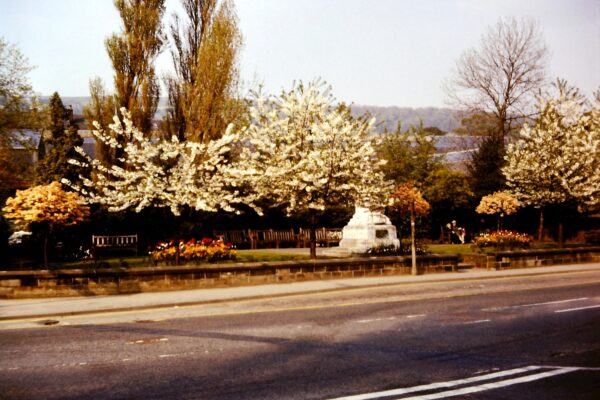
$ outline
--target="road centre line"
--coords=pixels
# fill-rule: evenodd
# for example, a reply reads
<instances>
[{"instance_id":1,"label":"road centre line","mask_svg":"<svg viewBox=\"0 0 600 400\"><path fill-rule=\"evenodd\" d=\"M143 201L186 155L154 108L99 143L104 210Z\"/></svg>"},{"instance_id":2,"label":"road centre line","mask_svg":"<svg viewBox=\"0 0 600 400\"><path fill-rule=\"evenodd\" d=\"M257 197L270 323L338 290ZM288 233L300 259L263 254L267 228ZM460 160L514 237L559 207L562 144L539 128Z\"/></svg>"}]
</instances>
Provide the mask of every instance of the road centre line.
<instances>
[{"instance_id":1,"label":"road centre line","mask_svg":"<svg viewBox=\"0 0 600 400\"><path fill-rule=\"evenodd\" d=\"M561 313L577 311L590 309L599 308L600 308L600 305L591 305L593 306L588 306L576 308L566 309L560 310L556 310L555 313Z\"/></svg>"},{"instance_id":2,"label":"road centre line","mask_svg":"<svg viewBox=\"0 0 600 400\"><path fill-rule=\"evenodd\" d=\"M570 299L554 301L538 303L525 304L519 305L499 307L485 308L481 311L494 311L508 309L529 307L540 306L558 304L573 302L588 300L589 298L585 297L581 297L583 298Z\"/></svg>"},{"instance_id":3,"label":"road centre line","mask_svg":"<svg viewBox=\"0 0 600 400\"><path fill-rule=\"evenodd\" d=\"M398 318L393 316L391 317L386 317L370 319L358 320L354 322L358 323L366 323L384 321L397 320ZM406 318L410 319L424 317L427 315L425 314L417 314L415 315L406 315Z\"/></svg>"},{"instance_id":4,"label":"road centre line","mask_svg":"<svg viewBox=\"0 0 600 400\"><path fill-rule=\"evenodd\" d=\"M389 317L385 318L381 318L369 319L355 321L358 323L366 323L382 321L394 320L397 318L395 317Z\"/></svg>"},{"instance_id":5,"label":"road centre line","mask_svg":"<svg viewBox=\"0 0 600 400\"><path fill-rule=\"evenodd\" d=\"M522 383L530 382L546 378L571 372L579 370L579 368L573 367L567 367L549 371L548 371L516 378L474 386L467 387L448 391L403 398L403 400L431 400L440 399L479 392L491 390L504 387Z\"/></svg>"},{"instance_id":6,"label":"road centre line","mask_svg":"<svg viewBox=\"0 0 600 400\"><path fill-rule=\"evenodd\" d=\"M449 388L461 385L493 379L538 370L546 367L536 366L529 366L527 367L519 368L503 371L496 372L484 375L480 375L467 378L444 382L433 383L406 388L402 388L364 394L355 395L337 398L330 400L365 400L412 393L436 389Z\"/></svg>"},{"instance_id":7,"label":"road centre line","mask_svg":"<svg viewBox=\"0 0 600 400\"><path fill-rule=\"evenodd\" d=\"M492 321L489 319L480 319L482 320L469 321L462 323L465 325L476 324L490 322Z\"/></svg>"}]
</instances>

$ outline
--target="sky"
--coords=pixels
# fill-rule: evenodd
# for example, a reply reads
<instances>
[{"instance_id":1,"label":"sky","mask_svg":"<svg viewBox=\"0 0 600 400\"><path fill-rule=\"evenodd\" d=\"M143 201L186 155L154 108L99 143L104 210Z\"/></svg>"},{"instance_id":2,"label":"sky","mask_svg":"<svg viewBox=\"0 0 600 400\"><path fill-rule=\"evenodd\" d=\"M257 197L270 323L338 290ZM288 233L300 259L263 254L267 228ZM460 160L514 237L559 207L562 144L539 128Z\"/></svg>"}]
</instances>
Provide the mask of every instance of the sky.
<instances>
[{"instance_id":1,"label":"sky","mask_svg":"<svg viewBox=\"0 0 600 400\"><path fill-rule=\"evenodd\" d=\"M239 67L246 89L262 84L268 92L277 94L299 80L308 81L319 78L330 84L337 100L365 105L415 107L441 107L449 105L442 88L444 80L449 78L461 53L478 45L483 34L502 17L531 17L538 23L550 52L548 75L550 80L560 77L577 86L588 96L600 88L600 0L279 0L234 0L244 41ZM120 30L120 18L111 0L0 0L0 36L10 43L17 45L35 68L28 76L35 92L46 96L57 90L61 96L88 96L89 79L100 76L108 88L112 87L113 73L104 46L105 37ZM170 71L170 57L166 50L157 61L157 71L161 74ZM179 0L167 0L166 24L170 21L172 12L180 9Z\"/></svg>"}]
</instances>

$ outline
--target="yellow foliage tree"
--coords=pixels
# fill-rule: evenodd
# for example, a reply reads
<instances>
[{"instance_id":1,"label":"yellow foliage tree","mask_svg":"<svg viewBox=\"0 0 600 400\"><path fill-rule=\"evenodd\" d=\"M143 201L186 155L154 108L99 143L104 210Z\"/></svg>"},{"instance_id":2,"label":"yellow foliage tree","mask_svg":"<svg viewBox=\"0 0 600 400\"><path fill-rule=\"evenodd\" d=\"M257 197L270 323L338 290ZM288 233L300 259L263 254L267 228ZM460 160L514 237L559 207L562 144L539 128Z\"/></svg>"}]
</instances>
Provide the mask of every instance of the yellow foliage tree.
<instances>
[{"instance_id":1,"label":"yellow foliage tree","mask_svg":"<svg viewBox=\"0 0 600 400\"><path fill-rule=\"evenodd\" d=\"M429 212L430 206L428 202L423 198L421 192L410 183L404 183L406 184L399 185L391 196L391 207L398 209L402 215L410 214L411 235L412 275L417 275L416 260L415 219L415 217L425 215Z\"/></svg>"},{"instance_id":2,"label":"yellow foliage tree","mask_svg":"<svg viewBox=\"0 0 600 400\"><path fill-rule=\"evenodd\" d=\"M497 229L501 230L501 219L506 215L510 215L515 213L522 204L510 194L506 192L494 192L493 194L485 196L481 199L480 203L476 209L476 212L480 214L498 215Z\"/></svg>"},{"instance_id":3,"label":"yellow foliage tree","mask_svg":"<svg viewBox=\"0 0 600 400\"><path fill-rule=\"evenodd\" d=\"M403 214L407 214L414 213L415 216L422 216L427 215L430 209L430 205L422 196L421 192L410 183L406 183L398 186L395 191L391 196L392 200L392 207L398 210Z\"/></svg>"},{"instance_id":4,"label":"yellow foliage tree","mask_svg":"<svg viewBox=\"0 0 600 400\"><path fill-rule=\"evenodd\" d=\"M24 229L36 227L41 231L43 239L44 266L48 267L48 236L54 226L71 226L83 221L89 216L89 207L85 205L83 199L76 193L63 191L59 182L54 182L47 185L36 186L26 190L17 190L15 197L7 199L5 206L2 210L6 218L13 220L18 227Z\"/></svg>"}]
</instances>

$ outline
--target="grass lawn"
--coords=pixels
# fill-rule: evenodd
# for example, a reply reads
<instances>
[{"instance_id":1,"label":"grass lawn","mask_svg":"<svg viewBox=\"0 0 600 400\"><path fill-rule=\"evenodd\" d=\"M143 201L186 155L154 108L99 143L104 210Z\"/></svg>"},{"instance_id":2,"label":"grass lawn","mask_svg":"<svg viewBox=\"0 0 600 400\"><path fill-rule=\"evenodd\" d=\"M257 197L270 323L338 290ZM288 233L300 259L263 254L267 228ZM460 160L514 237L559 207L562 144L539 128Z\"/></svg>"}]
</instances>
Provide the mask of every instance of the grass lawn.
<instances>
[{"instance_id":1,"label":"grass lawn","mask_svg":"<svg viewBox=\"0 0 600 400\"><path fill-rule=\"evenodd\" d=\"M153 266L150 258L141 256L137 257L131 256L125 256L123 257L118 257L102 258L98 260L86 260L66 262L50 262L50 269L82 269L113 268L124 267L128 268L135 267L148 267ZM221 263L248 262L284 261L293 260L300 260L309 259L309 254L296 254L280 252L274 253L267 250L245 250L237 253L236 259L220 262ZM159 266L165 266L162 262Z\"/></svg>"},{"instance_id":2,"label":"grass lawn","mask_svg":"<svg viewBox=\"0 0 600 400\"><path fill-rule=\"evenodd\" d=\"M138 256L139 257L131 256L120 257L102 258L98 260L86 260L63 262L50 262L50 269L93 269L109 267L113 268L122 267L146 267L151 265L150 259L148 257Z\"/></svg>"},{"instance_id":3,"label":"grass lawn","mask_svg":"<svg viewBox=\"0 0 600 400\"><path fill-rule=\"evenodd\" d=\"M472 249L470 244L431 244L426 246L428 251L433 254L467 254L474 253L473 249Z\"/></svg>"},{"instance_id":4,"label":"grass lawn","mask_svg":"<svg viewBox=\"0 0 600 400\"><path fill-rule=\"evenodd\" d=\"M127 257L119 257L103 258L99 260L86 260L66 262L50 262L50 269L85 269L116 268L123 267L127 268L136 267L149 267L153 266L149 256ZM276 252L265 249L259 249L257 250L246 250L238 251L236 260L220 262L224 263L262 262L275 261L304 260L309 259L309 254L298 254L290 249L289 254L283 249ZM431 244L426 246L429 253L434 254L478 254L472 249L470 244ZM533 242L531 248L534 249L545 249L558 247L557 243L541 243ZM564 247L578 247L583 245L567 245ZM30 265L24 269L31 269Z\"/></svg>"},{"instance_id":5,"label":"grass lawn","mask_svg":"<svg viewBox=\"0 0 600 400\"><path fill-rule=\"evenodd\" d=\"M238 252L235 262L252 262L275 261L302 260L308 259L310 258L308 254L280 253L269 252L268 250L245 250Z\"/></svg>"}]
</instances>

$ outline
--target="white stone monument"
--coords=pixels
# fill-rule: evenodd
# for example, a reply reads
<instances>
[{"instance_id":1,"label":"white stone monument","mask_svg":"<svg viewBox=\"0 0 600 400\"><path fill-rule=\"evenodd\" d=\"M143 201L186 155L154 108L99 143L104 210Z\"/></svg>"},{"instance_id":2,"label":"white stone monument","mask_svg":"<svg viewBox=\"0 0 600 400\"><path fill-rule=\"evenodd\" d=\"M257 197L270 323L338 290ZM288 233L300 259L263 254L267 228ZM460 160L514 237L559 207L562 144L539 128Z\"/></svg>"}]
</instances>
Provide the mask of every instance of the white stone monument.
<instances>
[{"instance_id":1,"label":"white stone monument","mask_svg":"<svg viewBox=\"0 0 600 400\"><path fill-rule=\"evenodd\" d=\"M400 247L400 243L397 237L396 228L386 216L380 212L375 212L363 207L357 207L355 213L347 225L343 228L342 239L338 247L326 252L327 255L340 255L363 254L372 248L386 246Z\"/></svg>"}]
</instances>

